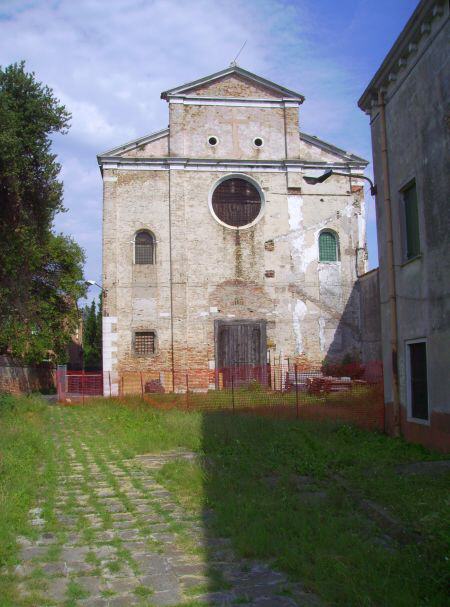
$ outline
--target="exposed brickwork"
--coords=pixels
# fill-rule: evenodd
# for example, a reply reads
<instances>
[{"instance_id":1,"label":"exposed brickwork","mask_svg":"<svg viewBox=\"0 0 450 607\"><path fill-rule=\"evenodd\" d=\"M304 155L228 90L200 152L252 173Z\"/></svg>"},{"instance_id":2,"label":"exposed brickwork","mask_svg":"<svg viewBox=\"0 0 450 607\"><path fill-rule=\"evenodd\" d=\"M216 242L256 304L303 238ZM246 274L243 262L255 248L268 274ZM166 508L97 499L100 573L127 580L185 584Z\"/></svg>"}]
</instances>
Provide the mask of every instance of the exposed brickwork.
<instances>
[{"instance_id":1,"label":"exposed brickwork","mask_svg":"<svg viewBox=\"0 0 450 607\"><path fill-rule=\"evenodd\" d=\"M55 385L55 373L53 368L44 366L40 367L31 367L23 365L12 359L2 356L0 359L0 393L18 394L28 394L35 391L54 389Z\"/></svg>"},{"instance_id":2,"label":"exposed brickwork","mask_svg":"<svg viewBox=\"0 0 450 607\"><path fill-rule=\"evenodd\" d=\"M167 164L156 170L148 166L136 171L125 167L104 169L103 283L106 290L104 313L115 320L107 336L111 369L116 373L142 371L158 374L172 369L199 368L209 370L215 367L215 320L225 319L267 320L267 343L272 355L306 360L308 364L319 364L326 355L341 356L360 347L359 304L356 271L366 264L357 251L365 251L364 206L361 192L352 195L350 180L344 177L335 177L314 187L303 181L301 172L288 169L281 162L287 159L343 162L342 156L324 153L320 146L306 145L299 137L298 108L281 106L201 105L170 103L170 158L190 158L189 166L167 170ZM259 187L264 197L262 214L253 227L237 231L221 225L212 214L208 203L218 179L233 173L223 159L278 162L274 167L236 167L235 172L245 176ZM156 262L153 266L134 265L133 260L133 237L138 229L150 229L156 237ZM335 263L319 263L317 242L320 229L333 229L339 236L340 260ZM145 357L137 356L131 351L134 331L155 331L157 336L156 353ZM219 85L245 98L253 95L252 84L231 77ZM197 159L218 160L215 166L196 165ZM252 144L255 137L263 137L264 145L258 149ZM218 137L218 146L207 145L210 134ZM201 381L203 387L212 382L205 376Z\"/></svg>"},{"instance_id":3,"label":"exposed brickwork","mask_svg":"<svg viewBox=\"0 0 450 607\"><path fill-rule=\"evenodd\" d=\"M209 96L242 97L245 98L280 98L283 96L275 90L257 83L253 83L237 75L229 75L211 83L195 87L187 91L188 95Z\"/></svg>"},{"instance_id":4,"label":"exposed brickwork","mask_svg":"<svg viewBox=\"0 0 450 607\"><path fill-rule=\"evenodd\" d=\"M166 135L154 141L144 145L139 146L123 154L124 157L137 157L148 158L163 157L168 156L168 143L169 137Z\"/></svg>"}]
</instances>

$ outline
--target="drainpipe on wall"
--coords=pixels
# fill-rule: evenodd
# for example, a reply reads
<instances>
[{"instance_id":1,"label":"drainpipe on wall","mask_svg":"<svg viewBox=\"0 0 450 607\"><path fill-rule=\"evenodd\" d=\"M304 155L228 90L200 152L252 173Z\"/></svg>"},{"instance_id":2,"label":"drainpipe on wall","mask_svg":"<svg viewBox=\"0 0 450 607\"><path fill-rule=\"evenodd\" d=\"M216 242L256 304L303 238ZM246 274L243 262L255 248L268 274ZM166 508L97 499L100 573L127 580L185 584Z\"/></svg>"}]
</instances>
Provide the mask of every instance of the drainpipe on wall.
<instances>
[{"instance_id":1,"label":"drainpipe on wall","mask_svg":"<svg viewBox=\"0 0 450 607\"><path fill-rule=\"evenodd\" d=\"M387 134L385 110L385 101L384 92L380 89L378 92L378 105L380 110L381 132L381 152L383 183L384 203L386 215L386 228L388 291L388 295L390 314L390 339L391 351L392 385L393 409L393 436L400 436L401 432L400 407L398 375L398 330L397 307L393 237L392 211L389 170L389 165L387 143Z\"/></svg>"}]
</instances>

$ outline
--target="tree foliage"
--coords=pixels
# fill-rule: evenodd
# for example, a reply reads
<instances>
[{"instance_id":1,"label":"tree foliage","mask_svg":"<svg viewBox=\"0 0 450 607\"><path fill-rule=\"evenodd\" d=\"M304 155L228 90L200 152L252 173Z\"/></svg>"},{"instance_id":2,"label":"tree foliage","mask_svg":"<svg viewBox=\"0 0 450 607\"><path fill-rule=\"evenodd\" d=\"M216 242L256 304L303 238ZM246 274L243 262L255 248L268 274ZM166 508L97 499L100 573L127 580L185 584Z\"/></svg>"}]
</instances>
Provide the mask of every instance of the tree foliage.
<instances>
[{"instance_id":1,"label":"tree foliage","mask_svg":"<svg viewBox=\"0 0 450 607\"><path fill-rule=\"evenodd\" d=\"M86 306L83 310L83 348L84 368L89 369L96 369L101 368L102 344L102 306L101 297L97 307L94 299L90 306Z\"/></svg>"},{"instance_id":2,"label":"tree foliage","mask_svg":"<svg viewBox=\"0 0 450 607\"><path fill-rule=\"evenodd\" d=\"M54 96L52 90L37 81L33 73L26 73L24 62L0 70L0 351L24 357L28 360L37 362L51 354L64 357L67 343L78 322L77 299L85 294L83 275L84 252L72 239L61 234L55 235L52 230L54 216L63 210L63 187L58 178L60 166L51 150L51 137L53 133L67 133L70 115Z\"/></svg>"}]
</instances>

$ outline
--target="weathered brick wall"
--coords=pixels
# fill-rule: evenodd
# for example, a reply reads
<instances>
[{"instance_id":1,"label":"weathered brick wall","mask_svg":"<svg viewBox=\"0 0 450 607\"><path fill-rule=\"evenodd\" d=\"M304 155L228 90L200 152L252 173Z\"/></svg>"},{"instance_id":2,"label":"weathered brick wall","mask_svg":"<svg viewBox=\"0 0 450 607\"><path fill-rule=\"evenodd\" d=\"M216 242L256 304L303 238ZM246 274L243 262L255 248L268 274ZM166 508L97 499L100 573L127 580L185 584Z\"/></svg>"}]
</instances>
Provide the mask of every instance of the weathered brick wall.
<instances>
[{"instance_id":1,"label":"weathered brick wall","mask_svg":"<svg viewBox=\"0 0 450 607\"><path fill-rule=\"evenodd\" d=\"M4 356L0 356L0 393L18 394L29 394L30 392L53 389L55 386L55 372L53 368L44 366L40 367L32 367L21 364L17 360Z\"/></svg>"},{"instance_id":2,"label":"weathered brick wall","mask_svg":"<svg viewBox=\"0 0 450 607\"><path fill-rule=\"evenodd\" d=\"M137 147L123 154L124 157L146 158L150 158L163 157L168 155L168 143L169 139L168 134L151 142Z\"/></svg>"},{"instance_id":3,"label":"weathered brick wall","mask_svg":"<svg viewBox=\"0 0 450 607\"><path fill-rule=\"evenodd\" d=\"M260 84L256 85L235 74L233 74L211 83L195 87L188 91L189 95L207 96L242 97L259 99L260 98L280 98L283 96L273 90Z\"/></svg>"},{"instance_id":4,"label":"weathered brick wall","mask_svg":"<svg viewBox=\"0 0 450 607\"><path fill-rule=\"evenodd\" d=\"M177 364L185 368L214 364L214 320L221 318L268 319L268 339L276 352L292 356L304 353L313 361L322 361L340 330L338 352L358 347L358 302L353 291L356 279L355 256L358 235L354 215L356 211L354 196L347 194L344 183L338 182L327 186L334 193L288 196L285 174L281 173L250 174L264 190L266 207L263 218L252 228L238 232L220 225L211 214L207 202L211 190L219 177L218 173L174 171L171 177L172 207L172 251L174 342ZM117 316L118 352L121 368L140 369L142 365L167 369L170 365L171 328L169 236L168 227L168 172L119 172L115 182L107 182L110 189L114 183L115 221L115 254L105 260L105 285L108 291L106 306L111 316ZM152 266L133 265L133 235L140 228L152 229L157 241L156 265ZM341 261L334 263L318 263L318 231L323 227L333 228L340 236ZM154 329L158 336L158 355L142 360L131 353L132 331ZM349 305L347 325L341 326L343 313ZM266 241L273 241L273 251L265 247ZM266 270L274 271L273 277L265 277Z\"/></svg>"},{"instance_id":5,"label":"weathered brick wall","mask_svg":"<svg viewBox=\"0 0 450 607\"><path fill-rule=\"evenodd\" d=\"M124 168L104 171L104 284L107 291L105 309L114 339L107 342L112 366L116 371L169 370L172 363L172 340L176 368L214 369L214 321L220 319L266 319L268 346L274 355L318 363L329 353L339 356L360 348L359 300L355 286L357 278L358 248L364 247L364 210L362 190L352 191L353 182L344 177L335 177L317 186L307 185L300 173L277 167L266 170L236 168L237 173L246 175L258 184L264 195L264 214L253 227L237 231L221 225L212 214L208 202L217 181L225 175L232 174L232 169L191 166L183 170L128 170ZM170 103L170 153L172 157L254 159L270 159L301 158L306 144L299 139L297 108L186 105ZM151 229L157 240L156 264L152 266L133 265L133 236L141 228ZM340 261L333 263L318 263L318 235L323 228L331 228L339 234ZM138 358L132 351L132 337L135 330L154 330L157 334L157 354ZM251 145L255 136L264 137L264 147L257 150ZM207 135L215 135L220 139L217 147L208 146ZM246 89L241 82L235 82L233 91L245 95ZM317 147L316 160L323 160L325 154Z\"/></svg>"},{"instance_id":6,"label":"weathered brick wall","mask_svg":"<svg viewBox=\"0 0 450 607\"><path fill-rule=\"evenodd\" d=\"M211 106L171 104L170 109L170 156L183 157L234 159L262 159L273 160L286 158L284 133L285 123L285 108L268 108L212 105ZM256 137L261 137L264 141L264 145L258 148L254 146L253 142ZM216 136L220 142L215 146L208 145L209 136ZM298 130L298 117L297 124L291 128Z\"/></svg>"}]
</instances>

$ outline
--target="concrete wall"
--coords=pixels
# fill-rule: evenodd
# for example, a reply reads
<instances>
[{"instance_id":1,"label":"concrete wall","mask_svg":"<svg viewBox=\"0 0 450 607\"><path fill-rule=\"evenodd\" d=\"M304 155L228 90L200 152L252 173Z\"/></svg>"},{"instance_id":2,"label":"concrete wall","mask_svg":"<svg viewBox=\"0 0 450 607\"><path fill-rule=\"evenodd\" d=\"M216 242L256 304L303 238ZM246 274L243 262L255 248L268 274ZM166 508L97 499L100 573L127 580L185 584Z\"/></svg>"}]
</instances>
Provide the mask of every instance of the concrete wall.
<instances>
[{"instance_id":1,"label":"concrete wall","mask_svg":"<svg viewBox=\"0 0 450 607\"><path fill-rule=\"evenodd\" d=\"M361 318L361 344L362 362L381 361L382 354L381 349L381 323L380 304L379 281L379 270L377 268L361 276L358 281L359 285Z\"/></svg>"},{"instance_id":2,"label":"concrete wall","mask_svg":"<svg viewBox=\"0 0 450 607\"><path fill-rule=\"evenodd\" d=\"M394 247L398 326L398 362L403 431L405 436L432 446L446 449L450 448L450 316L450 259L449 150L450 146L449 115L450 108L449 51L449 35L448 2L443 5L444 14L436 13L434 20L421 28L422 35L415 51L409 54L404 66L391 81L386 92L386 116ZM381 160L381 124L379 110L375 103L371 112L371 122L375 180L378 186L377 206L383 358L385 362L385 397L389 407L392 402L392 387L387 269L387 221L384 208L384 187ZM428 423L411 420L407 411L406 376L406 340L427 338L428 381L430 418ZM409 261L405 259L404 230L401 191L413 178L416 182L419 211L421 256Z\"/></svg>"}]
</instances>

